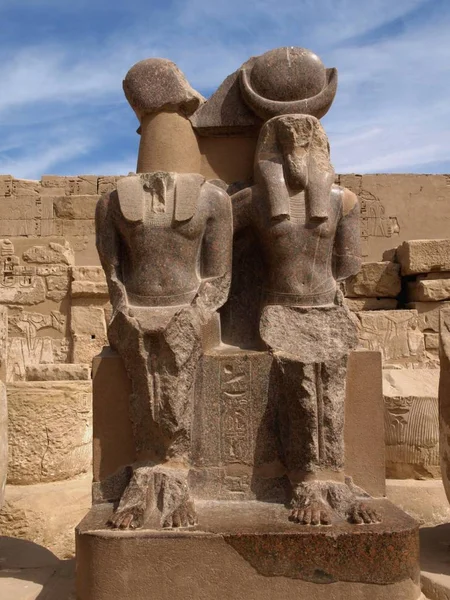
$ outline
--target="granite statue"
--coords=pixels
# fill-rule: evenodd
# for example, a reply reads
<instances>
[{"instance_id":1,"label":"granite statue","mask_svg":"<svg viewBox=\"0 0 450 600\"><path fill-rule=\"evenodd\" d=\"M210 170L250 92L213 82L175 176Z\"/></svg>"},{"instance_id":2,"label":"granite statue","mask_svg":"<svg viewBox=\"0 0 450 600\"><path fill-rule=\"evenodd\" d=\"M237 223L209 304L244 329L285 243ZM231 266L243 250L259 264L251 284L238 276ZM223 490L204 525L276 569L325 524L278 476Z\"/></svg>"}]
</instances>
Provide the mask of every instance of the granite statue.
<instances>
[{"instance_id":1,"label":"granite statue","mask_svg":"<svg viewBox=\"0 0 450 600\"><path fill-rule=\"evenodd\" d=\"M312 115L293 114L273 117L261 128L255 159L255 185L233 194L234 229L252 228L261 244L267 273L264 288L259 327L261 337L273 354L278 381L277 417L279 438L282 449L280 458L292 486L293 498L290 518L296 522L311 525L330 524L334 513L355 523L373 523L379 520L378 514L359 499L365 494L344 477L344 410L346 367L349 351L357 346L357 327L349 311L344 305L339 283L358 272L361 266L358 199L353 193L334 184L334 171L330 163L328 139L318 119Z\"/></svg>"},{"instance_id":2,"label":"granite statue","mask_svg":"<svg viewBox=\"0 0 450 600\"><path fill-rule=\"evenodd\" d=\"M130 410L138 461L133 467L132 477L111 520L111 526L118 528L134 528L142 526L145 515L156 526L175 527L193 525L196 521L195 507L188 486L188 462L192 412L192 398L196 367L202 351L202 335L217 310L227 298L231 274L232 217L230 199L224 191L195 173L156 172L128 176L118 181L117 189L103 197L98 203L96 215L97 247L107 279L113 311L108 330L110 345L121 355L132 383Z\"/></svg>"}]
</instances>

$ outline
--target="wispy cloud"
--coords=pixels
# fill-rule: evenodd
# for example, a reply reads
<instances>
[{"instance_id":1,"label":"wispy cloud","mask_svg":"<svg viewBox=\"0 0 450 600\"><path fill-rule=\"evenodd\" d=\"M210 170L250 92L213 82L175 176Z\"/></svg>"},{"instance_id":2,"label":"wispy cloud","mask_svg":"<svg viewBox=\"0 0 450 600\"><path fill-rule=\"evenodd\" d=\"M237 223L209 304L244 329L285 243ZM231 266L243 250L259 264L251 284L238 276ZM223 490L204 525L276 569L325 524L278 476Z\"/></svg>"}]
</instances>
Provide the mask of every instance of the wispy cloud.
<instances>
[{"instance_id":1,"label":"wispy cloud","mask_svg":"<svg viewBox=\"0 0 450 600\"><path fill-rule=\"evenodd\" d=\"M282 45L308 46L320 54L327 66L338 66L340 81L337 99L323 123L329 134L336 168L340 172L413 171L418 166L450 170L450 109L447 99L450 94L448 29L450 25L450 6L446 0L378 0L366 4L356 0L281 0L274 6L273 0L180 0L162 1L131 0L125 5L98 0L69 3L53 0L16 0L12 3L0 0L0 15L8 25L6 42L0 44L0 121L3 133L0 143L0 171L27 177L39 177L41 172L68 173L134 169L137 144L135 118L123 96L120 82L131 64L150 56L163 56L175 61L198 90L210 94L228 74L240 66L248 57Z\"/></svg>"}]
</instances>

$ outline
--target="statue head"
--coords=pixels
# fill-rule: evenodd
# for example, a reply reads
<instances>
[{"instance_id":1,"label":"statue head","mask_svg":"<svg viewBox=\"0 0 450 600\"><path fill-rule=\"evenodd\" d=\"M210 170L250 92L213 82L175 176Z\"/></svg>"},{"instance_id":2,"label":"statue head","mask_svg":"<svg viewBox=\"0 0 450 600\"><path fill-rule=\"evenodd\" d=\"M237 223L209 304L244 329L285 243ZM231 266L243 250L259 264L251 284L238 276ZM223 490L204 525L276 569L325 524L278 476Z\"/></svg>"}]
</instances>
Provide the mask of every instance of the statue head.
<instances>
[{"instance_id":1,"label":"statue head","mask_svg":"<svg viewBox=\"0 0 450 600\"><path fill-rule=\"evenodd\" d=\"M325 132L318 119L312 116L299 114L275 117L267 122L261 130L255 157L255 171L257 182L264 188L269 200L272 219L290 218L289 201L290 193L304 191L306 203L308 219L314 221L327 221L331 187L334 181L335 173L330 161L328 140Z\"/></svg>"}]
</instances>

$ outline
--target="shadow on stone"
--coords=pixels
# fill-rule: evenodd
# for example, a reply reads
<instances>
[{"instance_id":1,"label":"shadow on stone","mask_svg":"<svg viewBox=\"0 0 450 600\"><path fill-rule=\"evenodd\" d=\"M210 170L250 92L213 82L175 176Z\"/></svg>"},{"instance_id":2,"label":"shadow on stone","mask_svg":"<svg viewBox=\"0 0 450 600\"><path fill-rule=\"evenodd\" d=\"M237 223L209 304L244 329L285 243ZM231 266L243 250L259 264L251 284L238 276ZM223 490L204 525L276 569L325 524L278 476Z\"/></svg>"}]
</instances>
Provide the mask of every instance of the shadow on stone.
<instances>
[{"instance_id":1,"label":"shadow on stone","mask_svg":"<svg viewBox=\"0 0 450 600\"><path fill-rule=\"evenodd\" d=\"M74 586L75 560L60 560L49 550L33 542L26 540L0 536L0 597L4 600L22 600L22 597L27 600L75 600ZM35 591L35 597L31 595Z\"/></svg>"}]
</instances>

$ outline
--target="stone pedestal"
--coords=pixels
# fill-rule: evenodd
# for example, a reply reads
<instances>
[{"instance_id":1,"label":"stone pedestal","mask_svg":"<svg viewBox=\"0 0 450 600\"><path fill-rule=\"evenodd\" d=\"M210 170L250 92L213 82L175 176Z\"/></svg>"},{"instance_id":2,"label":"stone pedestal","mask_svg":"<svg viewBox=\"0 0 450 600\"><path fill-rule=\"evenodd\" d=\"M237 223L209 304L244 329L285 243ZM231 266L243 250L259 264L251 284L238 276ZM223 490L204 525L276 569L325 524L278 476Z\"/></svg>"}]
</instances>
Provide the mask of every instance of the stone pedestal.
<instances>
[{"instance_id":1,"label":"stone pedestal","mask_svg":"<svg viewBox=\"0 0 450 600\"><path fill-rule=\"evenodd\" d=\"M158 531L145 529L133 532L107 529L105 524L113 509L110 504L96 505L77 528L77 600L186 600L284 600L288 598L315 600L345 600L369 598L375 600L417 600L421 598L418 561L419 545L417 523L386 500L371 501L383 515L383 523L364 526L354 526L344 522L328 527L315 528L292 524L287 519L288 510L281 505L251 501L243 502L198 502L199 524L195 529L175 531Z\"/></svg>"}]
</instances>

